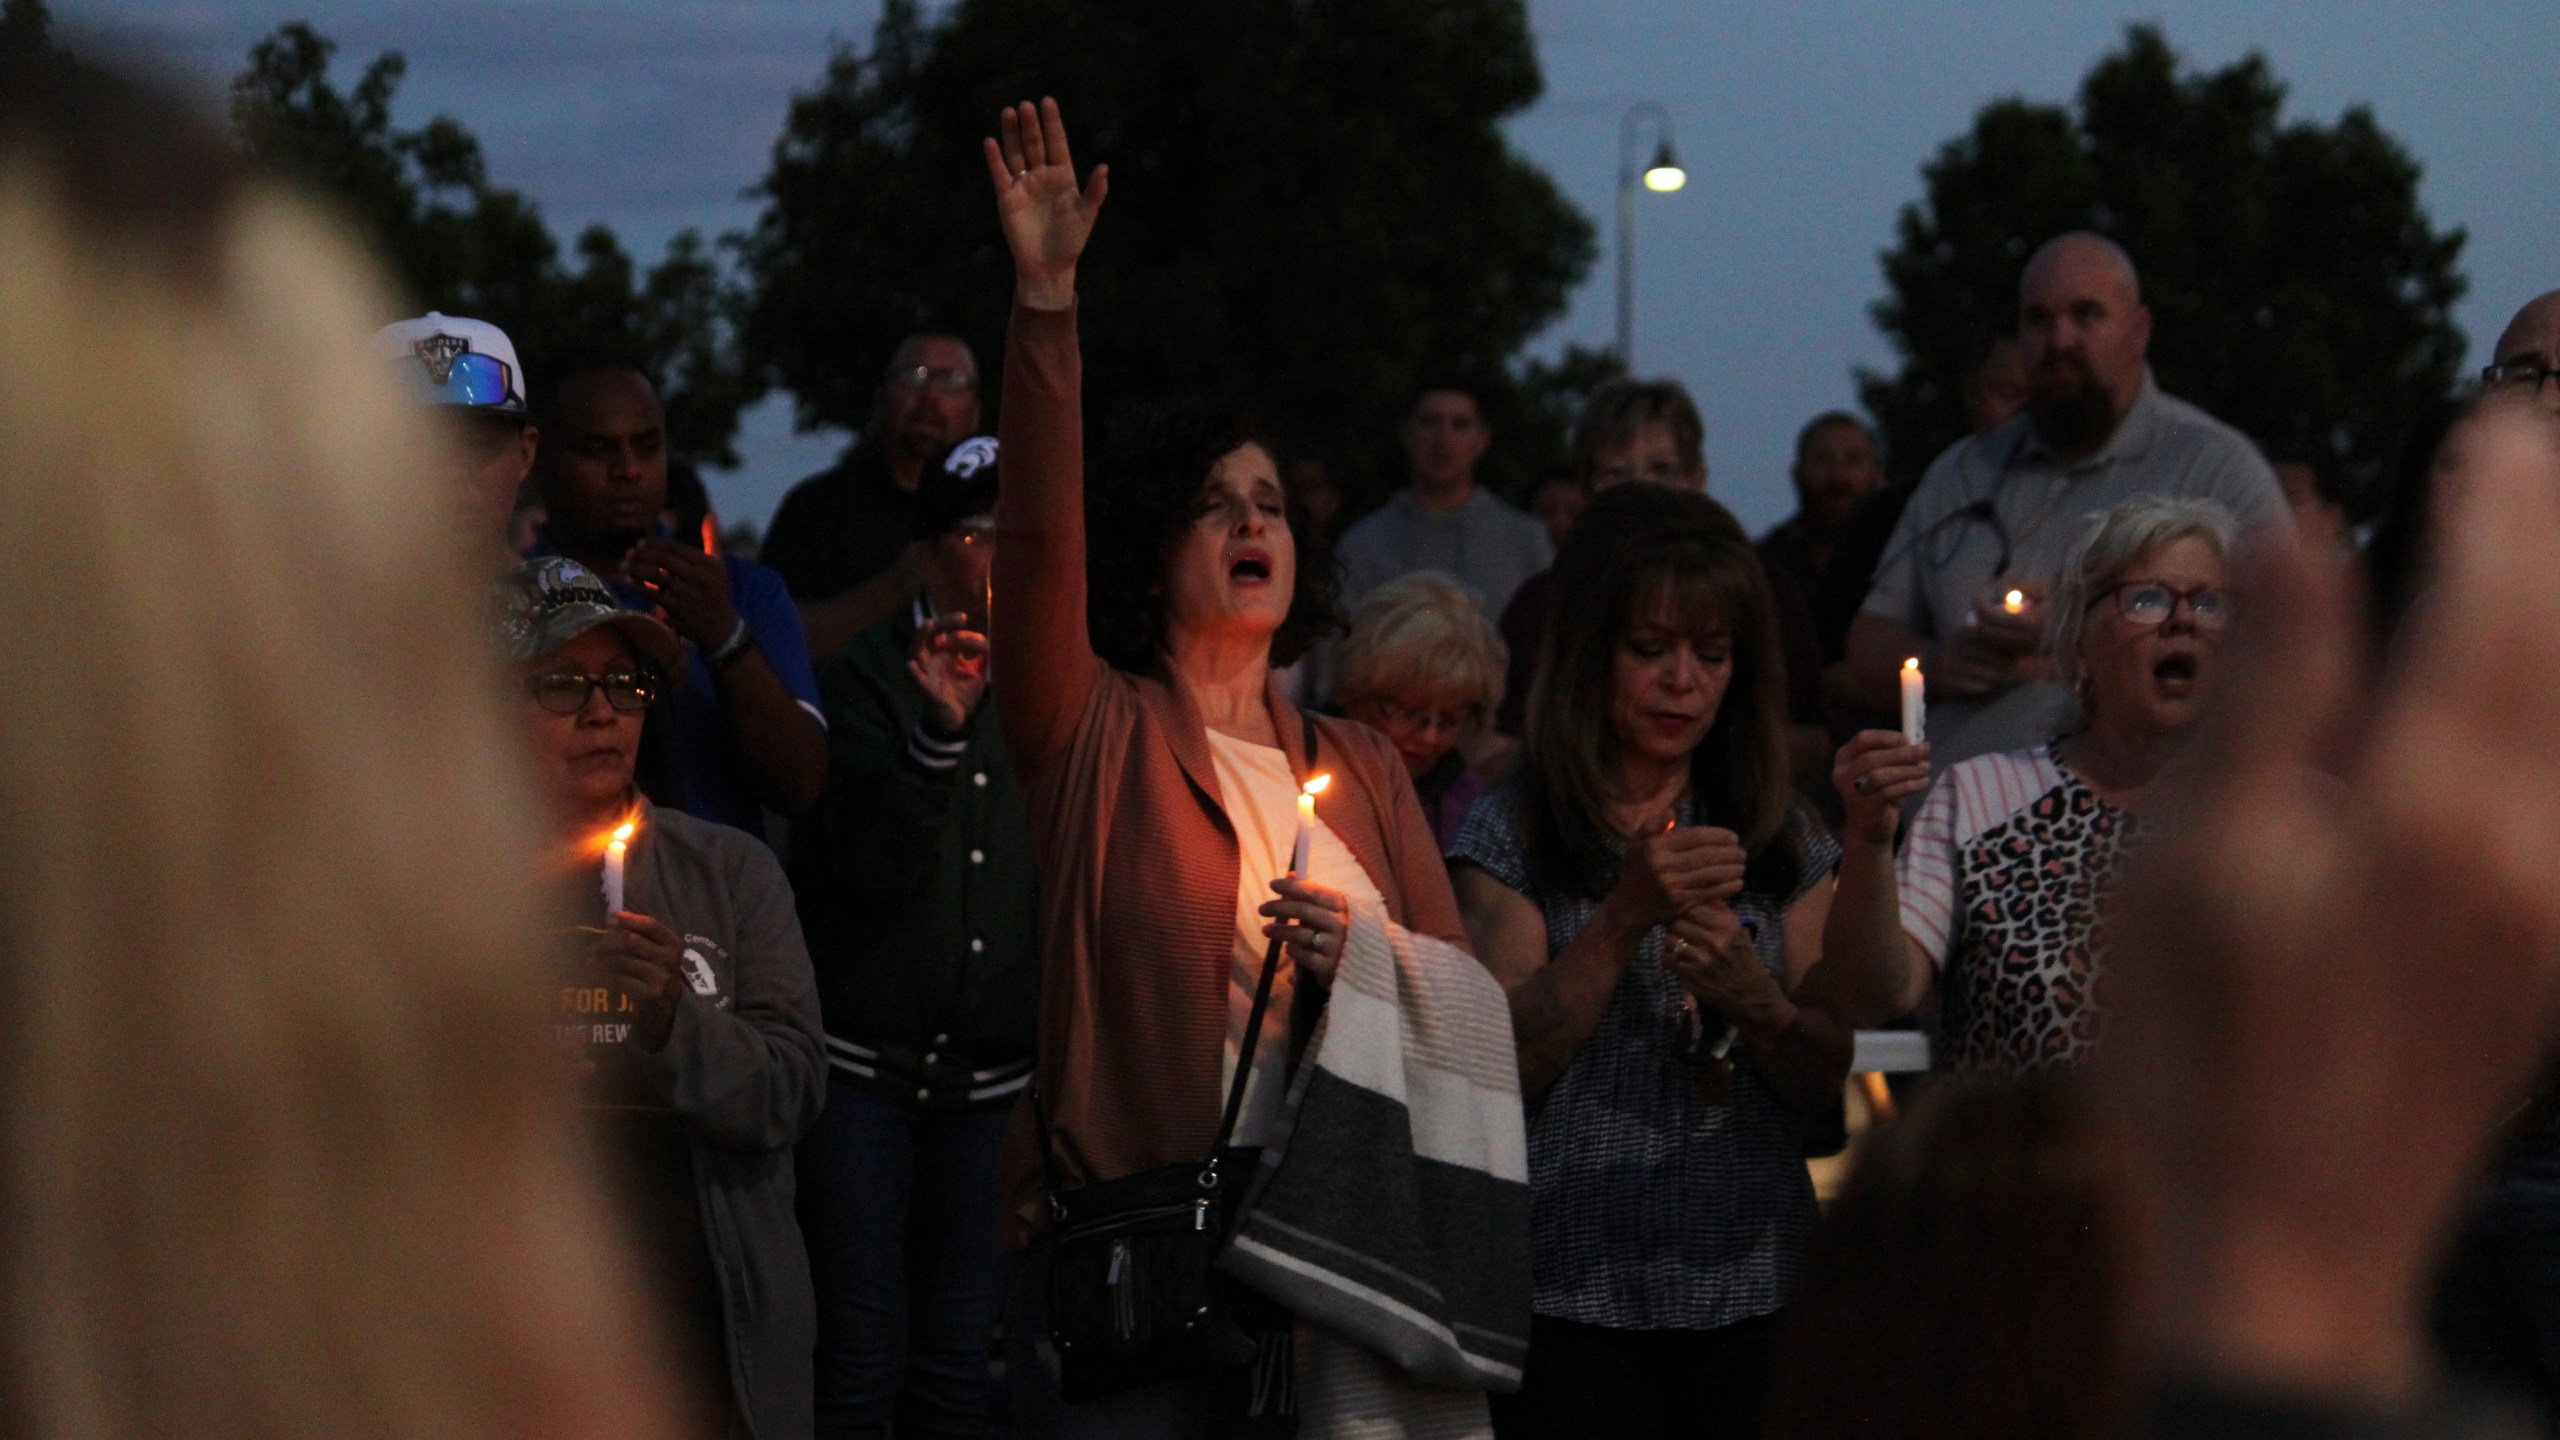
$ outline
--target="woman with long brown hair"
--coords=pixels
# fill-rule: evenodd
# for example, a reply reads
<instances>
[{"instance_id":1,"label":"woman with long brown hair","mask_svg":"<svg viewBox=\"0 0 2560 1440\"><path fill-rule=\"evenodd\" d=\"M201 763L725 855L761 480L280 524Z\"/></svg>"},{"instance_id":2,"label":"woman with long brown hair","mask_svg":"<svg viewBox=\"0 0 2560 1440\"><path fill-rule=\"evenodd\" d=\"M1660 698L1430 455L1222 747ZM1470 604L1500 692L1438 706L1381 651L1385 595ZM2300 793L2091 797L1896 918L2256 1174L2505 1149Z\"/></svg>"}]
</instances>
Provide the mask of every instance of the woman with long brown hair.
<instances>
[{"instance_id":1,"label":"woman with long brown hair","mask_svg":"<svg viewBox=\"0 0 2560 1440\"><path fill-rule=\"evenodd\" d=\"M1838 847L1789 789L1783 672L1772 592L1744 533L1722 507L1696 494L1631 484L1601 493L1578 521L1557 564L1521 774L1479 802L1450 853L1456 887L1478 954L1509 990L1529 1115L1535 1317L1524 1389L1494 1409L1503 1436L1753 1434L1776 1360L1779 1321L1817 1215L1803 1160L1807 1120L1836 1106L1849 1055L1846 1035L1793 997L1824 952Z\"/></svg>"}]
</instances>

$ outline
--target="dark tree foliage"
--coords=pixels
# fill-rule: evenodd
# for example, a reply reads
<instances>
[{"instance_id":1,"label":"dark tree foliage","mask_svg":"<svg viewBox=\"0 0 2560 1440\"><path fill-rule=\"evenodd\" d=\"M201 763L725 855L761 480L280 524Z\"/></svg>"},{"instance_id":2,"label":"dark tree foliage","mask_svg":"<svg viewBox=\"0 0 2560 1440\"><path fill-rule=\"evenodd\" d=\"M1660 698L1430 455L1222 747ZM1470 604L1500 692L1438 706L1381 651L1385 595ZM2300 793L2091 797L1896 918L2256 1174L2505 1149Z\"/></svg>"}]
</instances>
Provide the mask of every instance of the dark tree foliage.
<instances>
[{"instance_id":1,"label":"dark tree foliage","mask_svg":"<svg viewBox=\"0 0 2560 1440\"><path fill-rule=\"evenodd\" d=\"M295 21L259 43L231 89L233 127L248 151L333 199L408 291L412 306L489 320L507 331L539 385L546 358L589 346L630 352L657 372L665 392L672 447L698 462L732 466L739 411L756 396L727 347L734 300L704 243L690 230L677 235L660 262L643 273L606 226L589 226L565 255L535 205L518 192L491 185L478 140L451 117L437 116L414 130L396 127L391 110L406 64L396 51L378 56L347 91L328 76L335 45L308 25Z\"/></svg>"},{"instance_id":2,"label":"dark tree foliage","mask_svg":"<svg viewBox=\"0 0 2560 1440\"><path fill-rule=\"evenodd\" d=\"M2421 166L2359 105L2329 124L2281 119L2285 88L2255 52L2216 72L2186 71L2158 28L2140 24L2083 79L2076 110L2008 98L1983 107L1968 134L1946 143L1922 169L1926 199L1900 212L1896 246L1880 256L1890 293L1872 307L1877 324L1904 359L1898 374L1860 373L1861 396L1884 430L1897 469L1915 473L1964 431L1957 377L1981 336L2012 324L2018 272L2042 239L2074 227L2097 230L2123 242L2140 269L2156 328L2150 355L2160 384L2266 443L2323 452L2341 462L2368 505L2410 428L2452 387L2466 345L2449 312L2468 287L2456 264L2465 232L2434 230L2417 197Z\"/></svg>"},{"instance_id":3,"label":"dark tree foliage","mask_svg":"<svg viewBox=\"0 0 2560 1440\"><path fill-rule=\"evenodd\" d=\"M927 324L953 327L991 359L1001 341L1012 286L978 148L1003 102L1051 94L1064 106L1080 166L1111 165L1112 197L1080 276L1087 380L1097 418L1180 391L1223 389L1247 396L1275 421L1324 438L1377 485L1396 483L1391 437L1415 375L1440 364L1501 368L1560 310L1593 256L1592 228L1545 175L1509 150L1498 122L1533 102L1542 84L1521 0L961 0L930 22L912 0L890 0L868 50L839 49L816 88L795 100L763 188L768 204L743 256L755 293L743 336L748 358L796 395L802 424L863 425L884 358L900 336ZM1539 398L1585 380L1588 360L1522 376L1497 417L1496 485L1517 485L1559 438Z\"/></svg>"},{"instance_id":4,"label":"dark tree foliage","mask_svg":"<svg viewBox=\"0 0 2560 1440\"><path fill-rule=\"evenodd\" d=\"M50 12L45 0L0 0L0 54L45 52L52 49L50 38Z\"/></svg>"}]
</instances>

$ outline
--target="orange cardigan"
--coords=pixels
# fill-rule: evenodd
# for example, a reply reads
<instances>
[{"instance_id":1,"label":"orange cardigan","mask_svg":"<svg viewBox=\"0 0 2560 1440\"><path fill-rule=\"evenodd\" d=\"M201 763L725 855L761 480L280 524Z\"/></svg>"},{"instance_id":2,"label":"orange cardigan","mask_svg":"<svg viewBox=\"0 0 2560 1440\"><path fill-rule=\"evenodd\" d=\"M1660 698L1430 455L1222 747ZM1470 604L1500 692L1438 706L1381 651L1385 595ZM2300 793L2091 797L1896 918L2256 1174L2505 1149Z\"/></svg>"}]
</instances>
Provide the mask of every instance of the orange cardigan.
<instances>
[{"instance_id":1,"label":"orange cardigan","mask_svg":"<svg viewBox=\"0 0 2560 1440\"><path fill-rule=\"evenodd\" d=\"M1007 343L1000 436L1005 478L997 513L992 646L997 710L1025 794L1041 881L1042 1008L1037 1071L1063 1176L1073 1186L1204 1156L1216 1134L1240 860L1200 718L1180 686L1106 666L1087 640L1080 362L1074 314L1015 307ZM1393 746L1366 725L1318 716L1318 756L1304 755L1301 716L1273 685L1268 696L1274 727L1296 771L1330 770L1335 782L1318 800L1320 815L1363 865L1399 924L1463 947L1467 941L1434 836ZM1004 1160L1008 1242L1021 1247L1045 1224L1044 1179L1027 1097L1015 1113Z\"/></svg>"}]
</instances>

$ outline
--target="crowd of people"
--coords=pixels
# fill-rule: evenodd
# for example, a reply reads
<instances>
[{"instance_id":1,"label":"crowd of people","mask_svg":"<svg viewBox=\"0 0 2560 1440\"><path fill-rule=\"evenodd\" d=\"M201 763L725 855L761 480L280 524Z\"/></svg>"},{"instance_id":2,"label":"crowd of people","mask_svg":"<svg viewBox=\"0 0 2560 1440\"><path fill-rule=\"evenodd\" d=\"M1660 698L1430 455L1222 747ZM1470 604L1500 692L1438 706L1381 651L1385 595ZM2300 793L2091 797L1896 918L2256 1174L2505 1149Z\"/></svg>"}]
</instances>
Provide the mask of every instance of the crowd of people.
<instances>
[{"instance_id":1,"label":"crowd of people","mask_svg":"<svg viewBox=\"0 0 2560 1440\"><path fill-rule=\"evenodd\" d=\"M1712 495L1699 408L1675 381L1604 384L1524 510L1480 485L1491 407L1462 371L1420 379L1401 432L1411 483L1346 528L1340 469L1233 399L1176 400L1105 453L1086 447L1076 277L1111 182L1077 170L1054 102L1006 108L984 158L1015 285L995 396L961 336L919 332L892 352L862 441L786 499L756 560L725 554L643 363L579 352L529 374L500 328L436 312L392 323L360 260L178 108L95 73L6 60L0 87L0 478L17 498L0 653L37 680L0 699L1 891L21 993L0 1113L17 1253L0 1407L26 1433L1070 1437L2536 1434L2560 1418L2560 1104L2541 1080L2560 969L2560 801L2534 780L2560 729L2560 293L2524 306L2372 539L2386 602L2368 625L2335 471L2260 447L2156 385L2134 260L2098 234L2046 237L2021 268L2015 332L1985 339L1965 384L1974 430L1903 487L1857 415L1822 412L1797 437L1795 515L1756 542ZM1941 1074L1870 1132L1828 1217L1805 1161L1839 1147L1858 1033L1918 1026Z\"/></svg>"}]
</instances>

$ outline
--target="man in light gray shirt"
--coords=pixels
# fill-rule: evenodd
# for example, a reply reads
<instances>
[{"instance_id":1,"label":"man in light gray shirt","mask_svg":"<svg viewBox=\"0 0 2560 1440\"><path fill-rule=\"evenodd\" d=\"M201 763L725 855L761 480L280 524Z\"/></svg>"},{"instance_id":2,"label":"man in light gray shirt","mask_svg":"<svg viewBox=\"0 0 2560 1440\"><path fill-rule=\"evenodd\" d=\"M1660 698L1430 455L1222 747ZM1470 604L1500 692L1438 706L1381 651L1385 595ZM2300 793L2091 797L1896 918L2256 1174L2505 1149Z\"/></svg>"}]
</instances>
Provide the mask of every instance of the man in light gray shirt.
<instances>
[{"instance_id":1,"label":"man in light gray shirt","mask_svg":"<svg viewBox=\"0 0 2560 1440\"><path fill-rule=\"evenodd\" d=\"M2020 336L2030 395L2026 411L1947 450L1932 464L1902 515L1847 638L1848 680L1862 700L1888 712L1898 706L1898 672L1906 658L1919 657L1928 683L1928 735L1938 769L1975 755L2027 748L2051 737L2065 698L2040 647L2047 628L2045 600L2086 520L2140 493L2217 500L2250 530L2282 521L2282 492L2257 448L2234 429L2156 387L2146 361L2151 322L2130 257L2103 236L2073 231L2048 241L2031 258L2020 280Z\"/></svg>"},{"instance_id":2,"label":"man in light gray shirt","mask_svg":"<svg viewBox=\"0 0 2560 1440\"><path fill-rule=\"evenodd\" d=\"M1500 616L1521 583L1552 564L1552 547L1540 523L1475 484L1475 469L1492 441L1479 388L1465 377L1445 376L1424 381L1400 430L1413 482L1347 531L1337 545L1346 608L1376 587L1411 572L1431 569L1454 577L1491 619Z\"/></svg>"}]
</instances>

